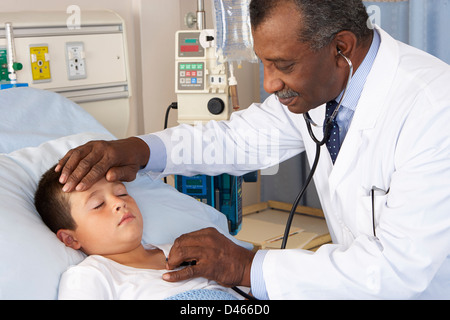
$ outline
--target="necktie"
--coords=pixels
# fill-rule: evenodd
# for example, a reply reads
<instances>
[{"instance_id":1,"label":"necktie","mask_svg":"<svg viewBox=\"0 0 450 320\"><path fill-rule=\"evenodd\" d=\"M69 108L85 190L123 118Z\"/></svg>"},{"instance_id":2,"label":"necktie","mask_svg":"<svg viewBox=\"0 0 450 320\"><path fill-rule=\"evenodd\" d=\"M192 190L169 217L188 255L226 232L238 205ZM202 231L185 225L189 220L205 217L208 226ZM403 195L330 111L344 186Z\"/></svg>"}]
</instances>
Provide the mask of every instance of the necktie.
<instances>
[{"instance_id":1,"label":"necktie","mask_svg":"<svg viewBox=\"0 0 450 320\"><path fill-rule=\"evenodd\" d=\"M332 128L331 126L329 138L326 143L326 145L329 151L333 164L334 164L336 159L339 152L340 147L339 128L337 123L336 118L332 121ZM324 124L324 129L325 131L325 126L334 111L337 106L337 102L336 101L332 101L327 103L326 108L326 114Z\"/></svg>"}]
</instances>

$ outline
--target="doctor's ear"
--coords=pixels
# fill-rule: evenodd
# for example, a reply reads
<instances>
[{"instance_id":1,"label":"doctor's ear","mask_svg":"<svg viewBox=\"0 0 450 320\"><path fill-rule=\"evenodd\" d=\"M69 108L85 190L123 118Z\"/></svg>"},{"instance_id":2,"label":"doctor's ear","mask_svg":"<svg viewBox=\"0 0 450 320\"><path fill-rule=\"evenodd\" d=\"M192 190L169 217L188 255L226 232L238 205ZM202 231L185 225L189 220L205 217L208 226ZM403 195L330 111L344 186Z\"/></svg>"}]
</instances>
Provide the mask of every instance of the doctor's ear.
<instances>
[{"instance_id":1,"label":"doctor's ear","mask_svg":"<svg viewBox=\"0 0 450 320\"><path fill-rule=\"evenodd\" d=\"M72 230L64 229L59 229L56 234L58 239L62 242L68 247L70 247L76 250L80 249L81 248L81 244L74 238L74 233Z\"/></svg>"},{"instance_id":2,"label":"doctor's ear","mask_svg":"<svg viewBox=\"0 0 450 320\"><path fill-rule=\"evenodd\" d=\"M348 31L342 31L337 33L333 40L333 50L335 54L338 63L344 67L348 66L344 59L342 59L341 54L345 55L347 58L352 59L354 54L357 47L358 42L356 36L352 32Z\"/></svg>"}]
</instances>

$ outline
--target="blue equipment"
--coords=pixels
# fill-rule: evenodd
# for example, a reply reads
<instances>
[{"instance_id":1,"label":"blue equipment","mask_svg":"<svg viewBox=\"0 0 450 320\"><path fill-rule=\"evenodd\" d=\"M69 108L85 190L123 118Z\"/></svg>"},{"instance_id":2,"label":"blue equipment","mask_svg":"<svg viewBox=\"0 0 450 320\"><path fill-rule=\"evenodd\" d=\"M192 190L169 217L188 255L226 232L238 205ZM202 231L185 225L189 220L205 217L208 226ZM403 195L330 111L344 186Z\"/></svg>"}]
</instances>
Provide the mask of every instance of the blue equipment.
<instances>
[{"instance_id":1,"label":"blue equipment","mask_svg":"<svg viewBox=\"0 0 450 320\"><path fill-rule=\"evenodd\" d=\"M179 175L175 176L175 186L178 191L191 196L198 200L215 208L226 216L228 220L230 234L235 235L240 231L242 223L242 185L243 177L238 177L225 174L213 177L205 175L198 175L190 177L182 176Z\"/></svg>"}]
</instances>

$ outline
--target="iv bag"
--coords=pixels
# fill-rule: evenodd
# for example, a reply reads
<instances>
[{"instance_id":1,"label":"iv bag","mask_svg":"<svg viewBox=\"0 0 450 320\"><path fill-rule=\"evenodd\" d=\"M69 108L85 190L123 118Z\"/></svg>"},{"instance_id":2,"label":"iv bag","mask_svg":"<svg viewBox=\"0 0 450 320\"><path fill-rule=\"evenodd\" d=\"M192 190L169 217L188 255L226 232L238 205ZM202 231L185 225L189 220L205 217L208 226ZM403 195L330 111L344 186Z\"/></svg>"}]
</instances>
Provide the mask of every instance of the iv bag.
<instances>
[{"instance_id":1,"label":"iv bag","mask_svg":"<svg viewBox=\"0 0 450 320\"><path fill-rule=\"evenodd\" d=\"M253 40L251 32L249 9L249 4L250 0L212 0L215 13L216 44L217 48L217 52L223 56L227 62L236 62L239 64L243 61L247 61L256 63L258 60L253 49Z\"/></svg>"}]
</instances>

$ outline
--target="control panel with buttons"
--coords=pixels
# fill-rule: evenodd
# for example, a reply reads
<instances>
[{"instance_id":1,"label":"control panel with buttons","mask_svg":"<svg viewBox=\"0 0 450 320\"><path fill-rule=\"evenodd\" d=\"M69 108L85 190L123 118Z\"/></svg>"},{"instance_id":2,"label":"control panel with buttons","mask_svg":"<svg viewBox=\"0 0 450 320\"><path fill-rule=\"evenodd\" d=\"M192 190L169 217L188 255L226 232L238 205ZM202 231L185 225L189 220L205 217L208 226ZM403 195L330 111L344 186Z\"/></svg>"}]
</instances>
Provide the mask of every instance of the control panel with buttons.
<instances>
[{"instance_id":1,"label":"control panel with buttons","mask_svg":"<svg viewBox=\"0 0 450 320\"><path fill-rule=\"evenodd\" d=\"M228 120L231 112L227 71L227 65L216 51L214 30L205 29L207 30L188 30L178 31L176 35L175 88L178 101L178 122L193 124L200 121L219 120Z\"/></svg>"},{"instance_id":2,"label":"control panel with buttons","mask_svg":"<svg viewBox=\"0 0 450 320\"><path fill-rule=\"evenodd\" d=\"M178 90L204 90L205 77L204 72L204 62L191 62L187 63L183 62L178 62Z\"/></svg>"}]
</instances>

